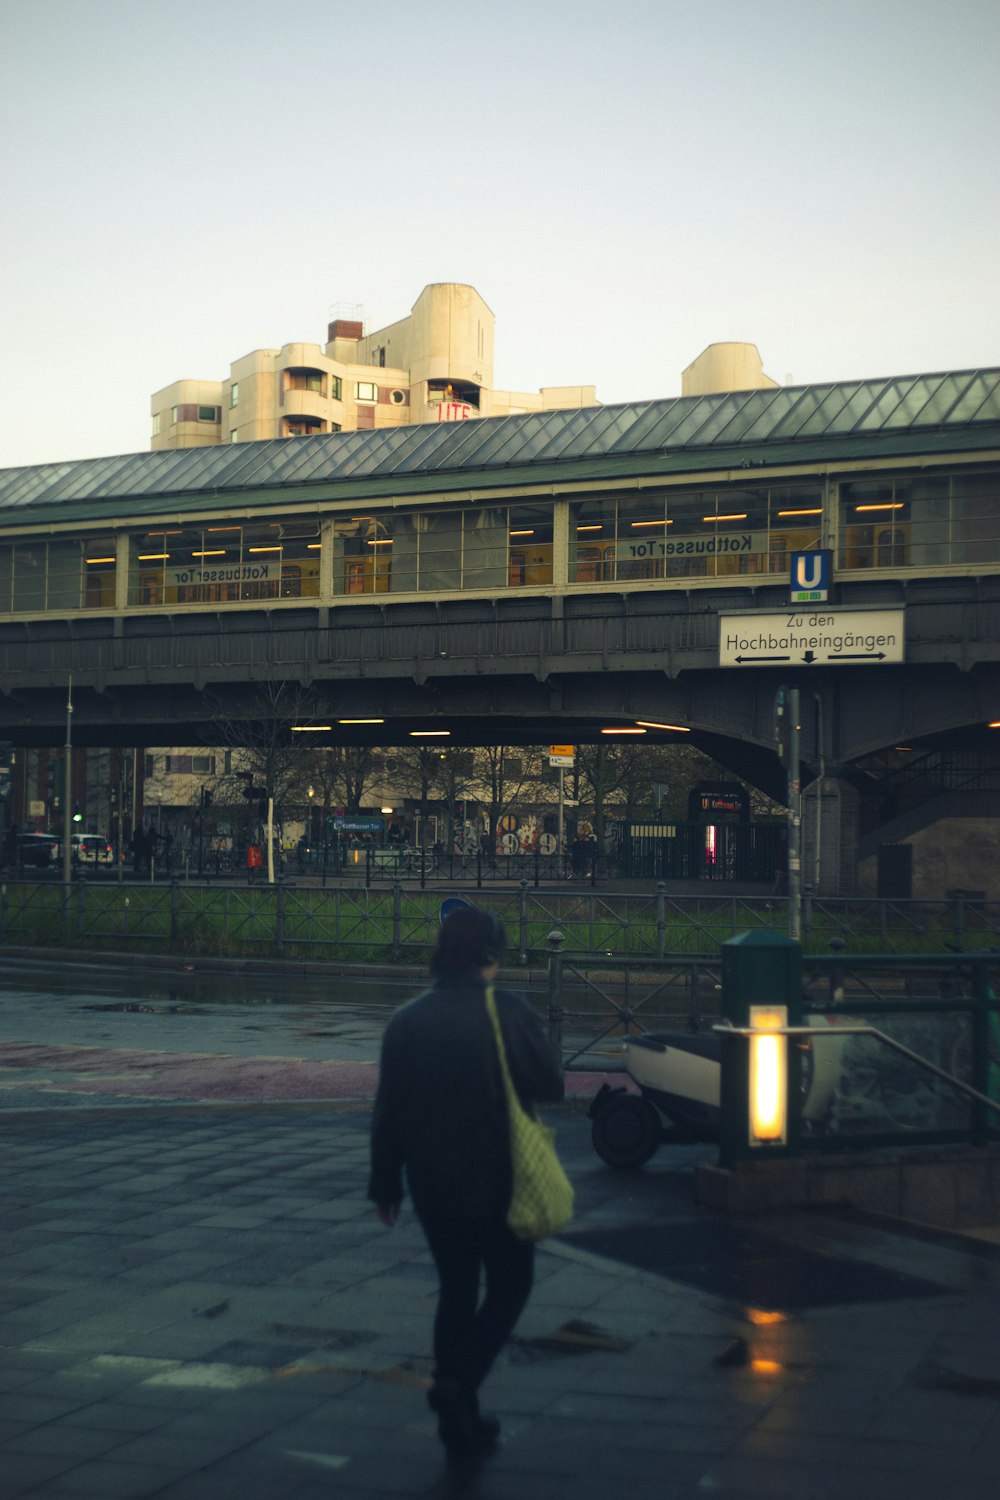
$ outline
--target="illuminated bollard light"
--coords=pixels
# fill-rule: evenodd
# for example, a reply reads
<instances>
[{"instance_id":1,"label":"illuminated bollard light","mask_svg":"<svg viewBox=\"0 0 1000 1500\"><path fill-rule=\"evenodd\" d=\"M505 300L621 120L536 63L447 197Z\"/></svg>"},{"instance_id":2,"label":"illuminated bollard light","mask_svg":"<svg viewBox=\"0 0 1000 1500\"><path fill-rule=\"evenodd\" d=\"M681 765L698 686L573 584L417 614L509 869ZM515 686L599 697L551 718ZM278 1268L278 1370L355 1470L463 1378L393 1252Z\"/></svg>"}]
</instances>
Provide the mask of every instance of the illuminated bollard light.
<instances>
[{"instance_id":1,"label":"illuminated bollard light","mask_svg":"<svg viewBox=\"0 0 1000 1500\"><path fill-rule=\"evenodd\" d=\"M787 1006L751 1005L749 1009L750 1038L749 1045L749 1145L784 1145L787 1140L787 1088L788 1058L787 1037L781 1033L788 1023Z\"/></svg>"}]
</instances>

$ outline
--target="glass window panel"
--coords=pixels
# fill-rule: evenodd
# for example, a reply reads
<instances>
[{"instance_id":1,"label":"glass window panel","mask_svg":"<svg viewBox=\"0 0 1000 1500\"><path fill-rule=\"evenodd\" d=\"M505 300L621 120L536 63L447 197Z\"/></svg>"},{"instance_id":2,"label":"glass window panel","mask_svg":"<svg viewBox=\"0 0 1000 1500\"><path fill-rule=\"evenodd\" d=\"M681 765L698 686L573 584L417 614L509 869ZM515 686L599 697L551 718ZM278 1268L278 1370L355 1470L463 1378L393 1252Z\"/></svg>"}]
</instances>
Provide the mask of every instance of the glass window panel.
<instances>
[{"instance_id":1,"label":"glass window panel","mask_svg":"<svg viewBox=\"0 0 1000 1500\"><path fill-rule=\"evenodd\" d=\"M553 513L551 507L512 506L509 511L508 526L510 553L507 582L512 586L550 584L553 577Z\"/></svg>"},{"instance_id":2,"label":"glass window panel","mask_svg":"<svg viewBox=\"0 0 1000 1500\"><path fill-rule=\"evenodd\" d=\"M116 601L116 539L112 536L85 539L83 545L84 591L84 604L91 608L113 608Z\"/></svg>"},{"instance_id":3,"label":"glass window panel","mask_svg":"<svg viewBox=\"0 0 1000 1500\"><path fill-rule=\"evenodd\" d=\"M907 559L909 505L902 493L898 494L892 476L874 480L844 485L841 489L841 515L840 566L847 568L876 568L905 566Z\"/></svg>"},{"instance_id":4,"label":"glass window panel","mask_svg":"<svg viewBox=\"0 0 1000 1500\"><path fill-rule=\"evenodd\" d=\"M83 550L78 539L67 542L49 542L47 552L47 575L46 608L50 610L70 611L79 609L84 601L85 593L83 579L84 571Z\"/></svg>"},{"instance_id":5,"label":"glass window panel","mask_svg":"<svg viewBox=\"0 0 1000 1500\"><path fill-rule=\"evenodd\" d=\"M508 530L509 520L507 507L486 507L465 513L463 528L463 572L462 585L465 589L502 588L508 584ZM551 545L549 555L551 566Z\"/></svg>"},{"instance_id":6,"label":"glass window panel","mask_svg":"<svg viewBox=\"0 0 1000 1500\"><path fill-rule=\"evenodd\" d=\"M767 571L773 574L782 574L788 570L790 553L818 549L822 544L822 490L820 486L801 485L775 489L770 491L770 538Z\"/></svg>"},{"instance_id":7,"label":"glass window panel","mask_svg":"<svg viewBox=\"0 0 1000 1500\"><path fill-rule=\"evenodd\" d=\"M950 561L959 565L1000 559L1000 474L994 472L982 475L955 476L952 503L952 522L953 536Z\"/></svg>"},{"instance_id":8,"label":"glass window panel","mask_svg":"<svg viewBox=\"0 0 1000 1500\"><path fill-rule=\"evenodd\" d=\"M651 492L644 495L619 501L616 555L616 573L618 579L630 581L663 577L668 546L673 539L674 523L666 517L666 499L662 492Z\"/></svg>"},{"instance_id":9,"label":"glass window panel","mask_svg":"<svg viewBox=\"0 0 1000 1500\"><path fill-rule=\"evenodd\" d=\"M612 581L615 575L616 501L609 498L591 498L571 503L569 517L569 581L584 583Z\"/></svg>"},{"instance_id":10,"label":"glass window panel","mask_svg":"<svg viewBox=\"0 0 1000 1500\"><path fill-rule=\"evenodd\" d=\"M42 611L45 607L45 589L46 547L44 543L17 543L14 547L13 594L13 609L17 611Z\"/></svg>"},{"instance_id":11,"label":"glass window panel","mask_svg":"<svg viewBox=\"0 0 1000 1500\"><path fill-rule=\"evenodd\" d=\"M458 511L430 511L416 517L419 528L419 589L424 590L454 590L462 587L462 513Z\"/></svg>"}]
</instances>

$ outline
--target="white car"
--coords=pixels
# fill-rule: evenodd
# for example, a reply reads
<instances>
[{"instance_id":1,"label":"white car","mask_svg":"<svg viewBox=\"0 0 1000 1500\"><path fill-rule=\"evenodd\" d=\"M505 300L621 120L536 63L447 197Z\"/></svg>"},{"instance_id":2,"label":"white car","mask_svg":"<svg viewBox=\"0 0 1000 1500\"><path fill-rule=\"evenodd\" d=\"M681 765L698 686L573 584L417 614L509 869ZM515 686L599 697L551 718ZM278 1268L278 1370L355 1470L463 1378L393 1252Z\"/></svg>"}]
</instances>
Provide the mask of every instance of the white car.
<instances>
[{"instance_id":1,"label":"white car","mask_svg":"<svg viewBox=\"0 0 1000 1500\"><path fill-rule=\"evenodd\" d=\"M72 856L75 864L113 864L114 858L112 846L101 836L90 834L73 834L72 839Z\"/></svg>"}]
</instances>

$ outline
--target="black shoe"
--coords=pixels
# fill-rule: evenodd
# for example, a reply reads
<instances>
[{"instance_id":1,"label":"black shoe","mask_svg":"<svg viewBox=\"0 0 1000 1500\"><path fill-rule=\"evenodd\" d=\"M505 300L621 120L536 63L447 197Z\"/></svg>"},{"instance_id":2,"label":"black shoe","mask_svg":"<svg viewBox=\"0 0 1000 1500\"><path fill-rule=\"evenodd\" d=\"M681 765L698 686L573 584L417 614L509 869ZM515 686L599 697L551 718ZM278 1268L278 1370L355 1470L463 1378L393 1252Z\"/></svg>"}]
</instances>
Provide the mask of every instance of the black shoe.
<instances>
[{"instance_id":1,"label":"black shoe","mask_svg":"<svg viewBox=\"0 0 1000 1500\"><path fill-rule=\"evenodd\" d=\"M428 1403L439 1415L438 1432L441 1441L450 1453L458 1455L471 1455L481 1450L477 1432L477 1416L474 1401L457 1380L447 1377L437 1381L428 1392Z\"/></svg>"},{"instance_id":2,"label":"black shoe","mask_svg":"<svg viewBox=\"0 0 1000 1500\"><path fill-rule=\"evenodd\" d=\"M497 1445L501 1428L499 1419L479 1414L476 1400L455 1380L447 1377L436 1382L428 1392L428 1405L439 1414L438 1432L441 1440L450 1453L467 1456L488 1451Z\"/></svg>"}]
</instances>

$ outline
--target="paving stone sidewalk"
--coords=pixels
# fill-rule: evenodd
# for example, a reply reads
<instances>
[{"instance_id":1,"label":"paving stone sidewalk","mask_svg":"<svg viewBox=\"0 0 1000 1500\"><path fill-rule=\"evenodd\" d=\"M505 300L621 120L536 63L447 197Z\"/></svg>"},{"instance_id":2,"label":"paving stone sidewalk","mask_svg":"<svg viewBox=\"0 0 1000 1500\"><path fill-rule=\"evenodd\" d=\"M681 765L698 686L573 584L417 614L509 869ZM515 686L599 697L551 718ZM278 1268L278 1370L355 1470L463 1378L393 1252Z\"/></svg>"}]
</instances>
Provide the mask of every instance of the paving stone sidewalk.
<instances>
[{"instance_id":1,"label":"paving stone sidewalk","mask_svg":"<svg viewBox=\"0 0 1000 1500\"><path fill-rule=\"evenodd\" d=\"M826 1216L787 1214L739 1225L693 1207L690 1149L664 1149L642 1173L614 1173L593 1155L583 1109L571 1104L550 1112L579 1195L573 1233L540 1249L534 1298L483 1395L503 1421L503 1446L475 1471L447 1467L425 1400L436 1277L411 1214L391 1233L377 1223L366 1200L368 1105L354 1100L264 1108L228 1105L4 1112L4 1203L0 1257L0 1497L160 1497L164 1500L335 1500L468 1496L484 1500L755 1500L793 1495L798 1500L994 1500L1000 1489L1000 1261L996 1248Z\"/></svg>"}]
</instances>

